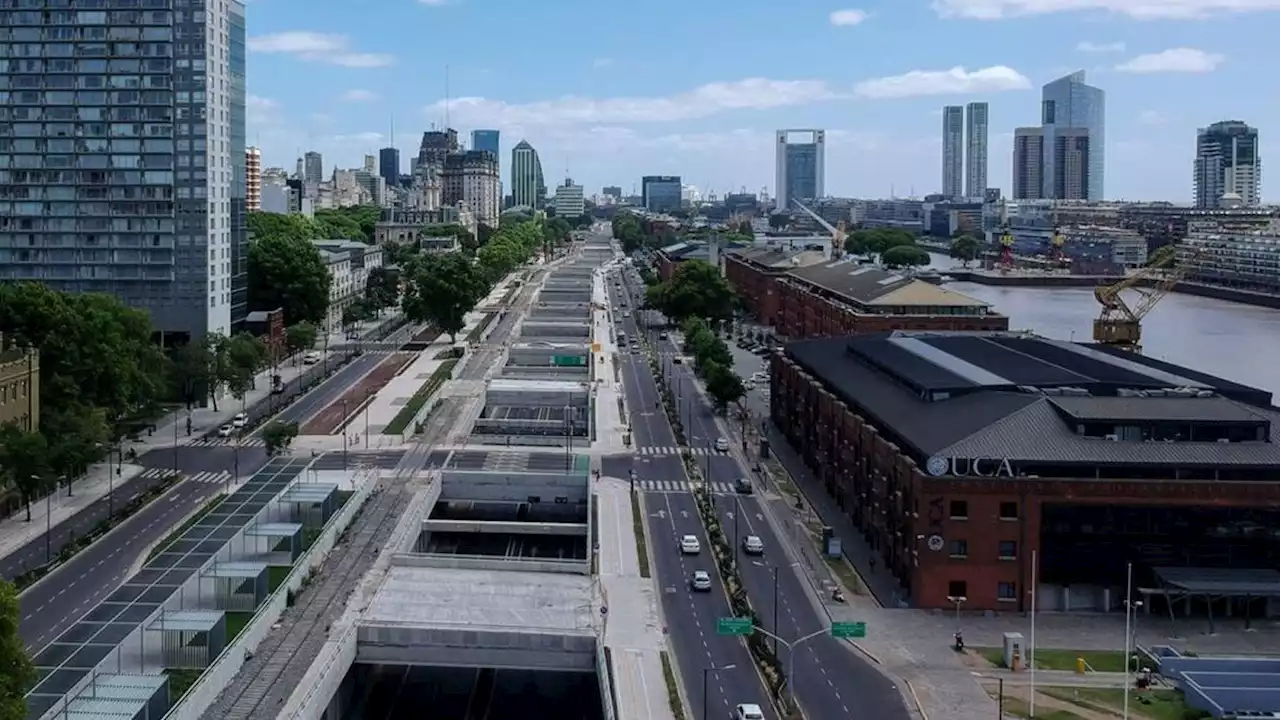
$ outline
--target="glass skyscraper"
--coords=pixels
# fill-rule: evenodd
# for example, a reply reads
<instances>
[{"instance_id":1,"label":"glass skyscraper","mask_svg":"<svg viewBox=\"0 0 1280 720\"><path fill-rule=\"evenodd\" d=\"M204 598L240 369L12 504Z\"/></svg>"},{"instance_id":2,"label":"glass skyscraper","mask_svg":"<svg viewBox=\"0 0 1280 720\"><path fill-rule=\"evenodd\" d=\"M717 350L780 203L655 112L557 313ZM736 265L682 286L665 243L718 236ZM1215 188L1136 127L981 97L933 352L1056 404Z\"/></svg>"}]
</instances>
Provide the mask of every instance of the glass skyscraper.
<instances>
[{"instance_id":1,"label":"glass skyscraper","mask_svg":"<svg viewBox=\"0 0 1280 720\"><path fill-rule=\"evenodd\" d=\"M500 134L498 130L472 130L471 139L472 150L489 152L493 154L495 159L500 159Z\"/></svg>"},{"instance_id":2,"label":"glass skyscraper","mask_svg":"<svg viewBox=\"0 0 1280 720\"><path fill-rule=\"evenodd\" d=\"M1060 145L1056 138L1058 128L1088 130L1087 200L1096 202L1104 199L1105 151L1105 91L1087 84L1085 72L1081 70L1044 85L1042 91L1042 118L1043 138L1041 179L1043 198L1055 198L1054 178L1061 174L1056 169L1055 156ZM1073 142L1078 142L1078 133L1071 133Z\"/></svg>"},{"instance_id":3,"label":"glass skyscraper","mask_svg":"<svg viewBox=\"0 0 1280 720\"><path fill-rule=\"evenodd\" d=\"M682 181L680 176L643 176L642 181L642 203L649 212L662 213L678 210L682 207Z\"/></svg>"},{"instance_id":4,"label":"glass skyscraper","mask_svg":"<svg viewBox=\"0 0 1280 720\"><path fill-rule=\"evenodd\" d=\"M69 0L24 0L0 5L0 213L0 281L39 281L59 291L107 293L149 313L156 328L172 341L231 331L234 284L243 250L232 208L244 161L243 6L235 0L83 0L73 9Z\"/></svg>"},{"instance_id":5,"label":"glass skyscraper","mask_svg":"<svg viewBox=\"0 0 1280 720\"><path fill-rule=\"evenodd\" d=\"M545 203L546 189L542 167L537 151L527 141L523 140L513 148L511 164L512 206L524 206L534 209L541 209Z\"/></svg>"}]
</instances>

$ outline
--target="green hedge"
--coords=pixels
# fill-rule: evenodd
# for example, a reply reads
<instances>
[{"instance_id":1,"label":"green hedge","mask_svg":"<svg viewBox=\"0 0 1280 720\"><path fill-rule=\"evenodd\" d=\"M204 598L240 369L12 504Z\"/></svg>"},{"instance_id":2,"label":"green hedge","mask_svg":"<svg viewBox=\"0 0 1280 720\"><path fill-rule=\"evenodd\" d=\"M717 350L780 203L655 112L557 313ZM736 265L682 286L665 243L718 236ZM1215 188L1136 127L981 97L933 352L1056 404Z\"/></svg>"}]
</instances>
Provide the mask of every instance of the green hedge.
<instances>
[{"instance_id":1,"label":"green hedge","mask_svg":"<svg viewBox=\"0 0 1280 720\"><path fill-rule=\"evenodd\" d=\"M384 430L383 434L395 435L403 433L436 390L451 378L452 372L458 361L456 358L445 361L415 393Z\"/></svg>"},{"instance_id":2,"label":"green hedge","mask_svg":"<svg viewBox=\"0 0 1280 720\"><path fill-rule=\"evenodd\" d=\"M643 514L640 507L638 492L632 492L630 496L636 547L638 555L638 565L640 576L644 578L650 578L650 569L643 518Z\"/></svg>"},{"instance_id":3,"label":"green hedge","mask_svg":"<svg viewBox=\"0 0 1280 720\"><path fill-rule=\"evenodd\" d=\"M679 693L679 688L669 655L665 650L660 652L664 680L666 685L670 707L675 720L686 720L685 709Z\"/></svg>"}]
</instances>

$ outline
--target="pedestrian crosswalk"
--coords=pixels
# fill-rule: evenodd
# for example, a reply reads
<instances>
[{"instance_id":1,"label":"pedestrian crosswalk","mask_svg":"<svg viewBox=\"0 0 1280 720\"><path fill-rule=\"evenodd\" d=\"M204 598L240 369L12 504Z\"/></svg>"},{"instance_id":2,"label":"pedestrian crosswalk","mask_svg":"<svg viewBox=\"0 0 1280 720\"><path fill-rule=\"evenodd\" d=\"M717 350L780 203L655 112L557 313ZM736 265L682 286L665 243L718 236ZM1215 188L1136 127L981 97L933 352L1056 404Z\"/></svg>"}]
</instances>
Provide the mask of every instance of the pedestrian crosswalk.
<instances>
[{"instance_id":1,"label":"pedestrian crosswalk","mask_svg":"<svg viewBox=\"0 0 1280 720\"><path fill-rule=\"evenodd\" d=\"M636 448L635 453L643 455L680 455L686 452L699 456L718 454L705 447L685 447L663 446L646 446Z\"/></svg>"},{"instance_id":2,"label":"pedestrian crosswalk","mask_svg":"<svg viewBox=\"0 0 1280 720\"><path fill-rule=\"evenodd\" d=\"M233 447L238 446L242 448L251 447L265 447L265 441L260 437L240 438L238 441L234 438L199 438L192 441L190 445L194 447Z\"/></svg>"},{"instance_id":3,"label":"pedestrian crosswalk","mask_svg":"<svg viewBox=\"0 0 1280 720\"><path fill-rule=\"evenodd\" d=\"M693 484L687 480L677 480L673 481L661 480L652 480L638 479L636 483L638 490L646 492L686 493L691 491ZM711 482L711 491L715 494L728 494L734 492L733 484L726 482Z\"/></svg>"},{"instance_id":4,"label":"pedestrian crosswalk","mask_svg":"<svg viewBox=\"0 0 1280 720\"><path fill-rule=\"evenodd\" d=\"M232 474L227 471L205 471L186 474L186 482L191 482L205 484L224 484L231 480ZM176 473L170 468L149 468L140 473L139 477L151 479L168 477Z\"/></svg>"}]
</instances>

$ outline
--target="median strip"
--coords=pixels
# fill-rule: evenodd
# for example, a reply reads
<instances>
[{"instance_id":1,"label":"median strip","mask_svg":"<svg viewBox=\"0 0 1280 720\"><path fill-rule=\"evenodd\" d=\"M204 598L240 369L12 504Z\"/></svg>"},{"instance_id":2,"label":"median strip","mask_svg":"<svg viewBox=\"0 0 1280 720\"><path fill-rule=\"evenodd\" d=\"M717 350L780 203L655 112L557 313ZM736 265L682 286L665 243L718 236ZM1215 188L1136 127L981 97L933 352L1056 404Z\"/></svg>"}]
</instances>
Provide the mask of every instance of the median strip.
<instances>
[{"instance_id":1,"label":"median strip","mask_svg":"<svg viewBox=\"0 0 1280 720\"><path fill-rule=\"evenodd\" d=\"M666 686L670 706L674 720L686 720L686 716L684 706L680 696L679 688L669 655L666 651L661 651L660 655L664 679Z\"/></svg>"},{"instance_id":2,"label":"median strip","mask_svg":"<svg viewBox=\"0 0 1280 720\"><path fill-rule=\"evenodd\" d=\"M383 431L384 435L393 435L402 434L433 394L446 382L451 379L453 370L457 363L458 359L450 359L441 364L414 394Z\"/></svg>"},{"instance_id":3,"label":"median strip","mask_svg":"<svg viewBox=\"0 0 1280 720\"><path fill-rule=\"evenodd\" d=\"M634 530L639 572L642 578L651 578L646 538L644 530L643 513L641 509L638 492L631 492L630 496Z\"/></svg>"}]
</instances>

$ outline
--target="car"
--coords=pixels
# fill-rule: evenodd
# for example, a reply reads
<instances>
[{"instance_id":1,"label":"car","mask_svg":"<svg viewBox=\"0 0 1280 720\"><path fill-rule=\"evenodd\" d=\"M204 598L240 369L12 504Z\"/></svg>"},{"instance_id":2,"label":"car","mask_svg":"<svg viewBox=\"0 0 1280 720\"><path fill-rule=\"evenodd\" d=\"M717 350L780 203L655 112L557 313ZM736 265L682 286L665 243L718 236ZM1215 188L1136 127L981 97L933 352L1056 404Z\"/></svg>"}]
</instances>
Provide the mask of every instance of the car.
<instances>
[{"instance_id":1,"label":"car","mask_svg":"<svg viewBox=\"0 0 1280 720\"><path fill-rule=\"evenodd\" d=\"M246 413L242 412L235 415L232 420L232 424L233 428L238 429L244 428L248 422L248 417Z\"/></svg>"},{"instance_id":2,"label":"car","mask_svg":"<svg viewBox=\"0 0 1280 720\"><path fill-rule=\"evenodd\" d=\"M729 443L726 438L720 437L715 442L715 449L719 452L729 452Z\"/></svg>"},{"instance_id":3,"label":"car","mask_svg":"<svg viewBox=\"0 0 1280 720\"><path fill-rule=\"evenodd\" d=\"M664 331L659 333L659 339L662 340L667 340L668 338L668 333Z\"/></svg>"},{"instance_id":4,"label":"car","mask_svg":"<svg viewBox=\"0 0 1280 720\"><path fill-rule=\"evenodd\" d=\"M691 534L682 536L680 543L680 550L682 554L691 555L695 555L700 553L700 544L697 537Z\"/></svg>"},{"instance_id":5,"label":"car","mask_svg":"<svg viewBox=\"0 0 1280 720\"><path fill-rule=\"evenodd\" d=\"M762 555L764 552L764 545L762 540L756 535L746 535L742 541L743 552L748 555Z\"/></svg>"},{"instance_id":6,"label":"car","mask_svg":"<svg viewBox=\"0 0 1280 720\"><path fill-rule=\"evenodd\" d=\"M761 346L752 350L753 353L757 355L762 357L770 354L772 351L769 347Z\"/></svg>"},{"instance_id":7,"label":"car","mask_svg":"<svg viewBox=\"0 0 1280 720\"><path fill-rule=\"evenodd\" d=\"M690 587L692 591L699 592L710 592L712 585L711 577L708 572L704 570L697 570L693 572L690 581Z\"/></svg>"},{"instance_id":8,"label":"car","mask_svg":"<svg viewBox=\"0 0 1280 720\"><path fill-rule=\"evenodd\" d=\"M319 363L322 358L321 353L317 351L308 351L303 357L303 364L313 365Z\"/></svg>"},{"instance_id":9,"label":"car","mask_svg":"<svg viewBox=\"0 0 1280 720\"><path fill-rule=\"evenodd\" d=\"M624 311L623 313L623 317L626 318L630 318L631 316L631 312L629 311Z\"/></svg>"},{"instance_id":10,"label":"car","mask_svg":"<svg viewBox=\"0 0 1280 720\"><path fill-rule=\"evenodd\" d=\"M683 364L683 357L678 355L672 356L672 364Z\"/></svg>"},{"instance_id":11,"label":"car","mask_svg":"<svg viewBox=\"0 0 1280 720\"><path fill-rule=\"evenodd\" d=\"M735 483L735 489L737 493L747 495L753 494L753 487L748 477L739 477Z\"/></svg>"},{"instance_id":12,"label":"car","mask_svg":"<svg viewBox=\"0 0 1280 720\"><path fill-rule=\"evenodd\" d=\"M770 379L768 373L763 371L757 371L751 376L750 380L756 382L766 382Z\"/></svg>"},{"instance_id":13,"label":"car","mask_svg":"<svg viewBox=\"0 0 1280 720\"><path fill-rule=\"evenodd\" d=\"M218 436L221 438L229 438L233 435L234 431L234 427L230 424L224 424L218 428Z\"/></svg>"},{"instance_id":14,"label":"car","mask_svg":"<svg viewBox=\"0 0 1280 720\"><path fill-rule=\"evenodd\" d=\"M752 703L737 704L735 709L734 720L764 720L764 715L759 705Z\"/></svg>"}]
</instances>

